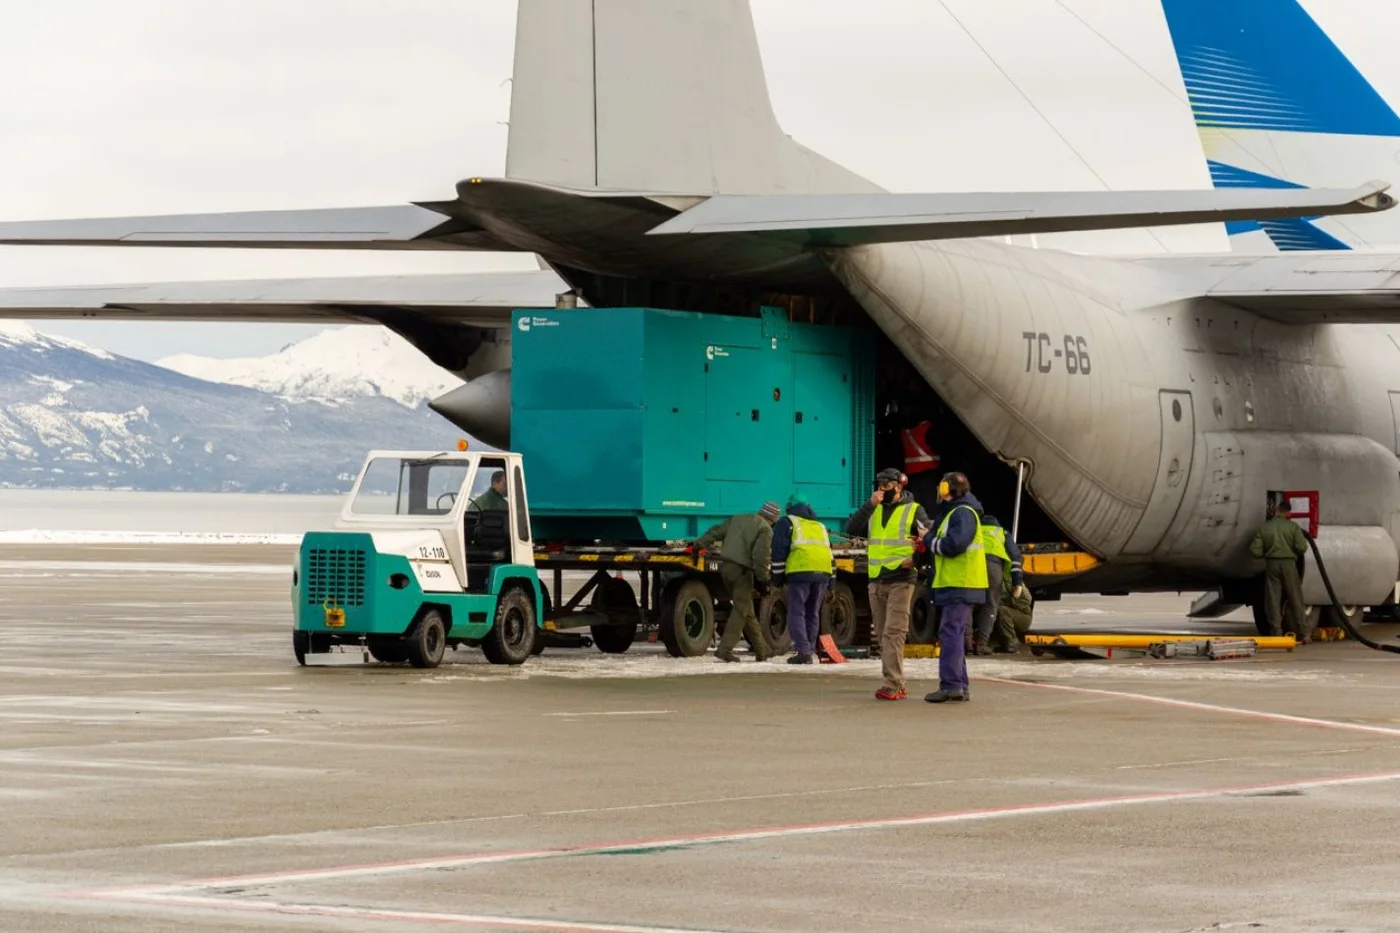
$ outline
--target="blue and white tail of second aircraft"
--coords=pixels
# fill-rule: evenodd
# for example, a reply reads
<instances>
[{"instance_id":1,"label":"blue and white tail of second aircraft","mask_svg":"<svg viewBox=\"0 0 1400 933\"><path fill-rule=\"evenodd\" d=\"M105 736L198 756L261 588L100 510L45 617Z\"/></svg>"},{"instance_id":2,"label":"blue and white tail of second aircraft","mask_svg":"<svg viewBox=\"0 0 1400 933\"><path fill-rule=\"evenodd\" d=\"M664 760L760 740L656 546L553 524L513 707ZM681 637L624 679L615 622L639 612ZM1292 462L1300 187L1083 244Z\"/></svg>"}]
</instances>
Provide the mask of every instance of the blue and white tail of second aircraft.
<instances>
[{"instance_id":1,"label":"blue and white tail of second aircraft","mask_svg":"<svg viewBox=\"0 0 1400 933\"><path fill-rule=\"evenodd\" d=\"M1161 0L1214 187L1272 188L1347 187L1378 177L1400 186L1400 118L1297 0ZM1227 227L1233 249L1242 251L1366 249L1400 245L1400 211L1336 218L1230 223Z\"/></svg>"}]
</instances>

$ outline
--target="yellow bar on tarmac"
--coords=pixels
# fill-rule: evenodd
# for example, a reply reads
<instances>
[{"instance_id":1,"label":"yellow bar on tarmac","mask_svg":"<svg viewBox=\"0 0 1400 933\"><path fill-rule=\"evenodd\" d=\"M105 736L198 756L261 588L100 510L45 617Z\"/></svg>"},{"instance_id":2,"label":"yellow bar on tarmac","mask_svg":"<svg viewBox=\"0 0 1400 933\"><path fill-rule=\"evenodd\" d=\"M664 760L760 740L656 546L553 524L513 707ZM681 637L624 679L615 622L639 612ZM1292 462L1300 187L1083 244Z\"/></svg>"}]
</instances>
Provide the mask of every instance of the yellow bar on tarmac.
<instances>
[{"instance_id":1,"label":"yellow bar on tarmac","mask_svg":"<svg viewBox=\"0 0 1400 933\"><path fill-rule=\"evenodd\" d=\"M1134 648L1147 649L1151 644L1208 640L1214 638L1245 638L1255 642L1258 649L1271 649L1292 650L1297 644L1293 635L1273 636L1241 636L1198 634L1155 634L1141 635L1119 634L1036 634L1028 633L1025 637L1026 644L1032 646L1062 646L1130 649Z\"/></svg>"}]
</instances>

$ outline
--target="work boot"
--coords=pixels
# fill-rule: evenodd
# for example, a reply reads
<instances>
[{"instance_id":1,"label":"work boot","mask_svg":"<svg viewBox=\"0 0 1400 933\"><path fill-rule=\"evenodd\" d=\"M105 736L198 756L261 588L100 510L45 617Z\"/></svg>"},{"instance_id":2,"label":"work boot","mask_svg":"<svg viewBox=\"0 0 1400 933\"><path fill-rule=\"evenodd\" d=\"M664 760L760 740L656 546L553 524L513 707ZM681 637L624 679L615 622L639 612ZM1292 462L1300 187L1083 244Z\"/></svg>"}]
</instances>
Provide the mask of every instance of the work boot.
<instances>
[{"instance_id":1,"label":"work boot","mask_svg":"<svg viewBox=\"0 0 1400 933\"><path fill-rule=\"evenodd\" d=\"M716 651L715 657L717 661L732 663L737 663L741 660L729 649L721 649Z\"/></svg>"},{"instance_id":2,"label":"work boot","mask_svg":"<svg viewBox=\"0 0 1400 933\"><path fill-rule=\"evenodd\" d=\"M971 653L978 656L990 656L993 652L987 642L976 642Z\"/></svg>"},{"instance_id":3,"label":"work boot","mask_svg":"<svg viewBox=\"0 0 1400 933\"><path fill-rule=\"evenodd\" d=\"M903 689L898 689L885 685L875 692L875 699L891 701L907 699L907 691Z\"/></svg>"},{"instance_id":4,"label":"work boot","mask_svg":"<svg viewBox=\"0 0 1400 933\"><path fill-rule=\"evenodd\" d=\"M789 657L786 662L790 665L809 665L814 663L813 655L809 653L798 653Z\"/></svg>"},{"instance_id":5,"label":"work boot","mask_svg":"<svg viewBox=\"0 0 1400 933\"><path fill-rule=\"evenodd\" d=\"M1019 650L1018 646L1014 645L1003 645L993 648L994 652L998 654L1017 654Z\"/></svg>"},{"instance_id":6,"label":"work boot","mask_svg":"<svg viewBox=\"0 0 1400 933\"><path fill-rule=\"evenodd\" d=\"M948 691L940 690L925 696L925 701L931 703L956 702L969 701L970 697L969 693L961 691Z\"/></svg>"}]
</instances>

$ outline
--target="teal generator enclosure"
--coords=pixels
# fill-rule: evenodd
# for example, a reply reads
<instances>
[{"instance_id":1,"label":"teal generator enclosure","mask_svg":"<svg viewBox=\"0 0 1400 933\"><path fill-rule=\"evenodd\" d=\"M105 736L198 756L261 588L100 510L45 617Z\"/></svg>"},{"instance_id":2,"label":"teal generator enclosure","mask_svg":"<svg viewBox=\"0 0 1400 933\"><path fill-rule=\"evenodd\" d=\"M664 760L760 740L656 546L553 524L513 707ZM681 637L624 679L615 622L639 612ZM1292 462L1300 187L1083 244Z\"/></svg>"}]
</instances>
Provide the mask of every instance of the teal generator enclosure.
<instances>
[{"instance_id":1,"label":"teal generator enclosure","mask_svg":"<svg viewBox=\"0 0 1400 933\"><path fill-rule=\"evenodd\" d=\"M827 526L836 530L868 494L874 469L874 344L863 331L790 322L784 311L765 308L758 318L636 308L517 311L513 313L511 447L526 458L532 530L538 539L655 542L696 535L717 521L802 491Z\"/></svg>"}]
</instances>

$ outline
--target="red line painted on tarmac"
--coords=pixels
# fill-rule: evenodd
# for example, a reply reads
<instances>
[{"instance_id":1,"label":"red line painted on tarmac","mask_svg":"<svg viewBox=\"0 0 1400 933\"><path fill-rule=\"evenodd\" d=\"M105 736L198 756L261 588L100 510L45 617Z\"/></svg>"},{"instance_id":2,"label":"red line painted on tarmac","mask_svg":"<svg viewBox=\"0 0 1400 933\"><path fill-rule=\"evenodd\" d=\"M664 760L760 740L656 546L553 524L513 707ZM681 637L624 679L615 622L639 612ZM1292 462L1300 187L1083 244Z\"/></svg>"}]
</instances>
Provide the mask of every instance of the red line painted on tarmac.
<instances>
[{"instance_id":1,"label":"red line painted on tarmac","mask_svg":"<svg viewBox=\"0 0 1400 933\"><path fill-rule=\"evenodd\" d=\"M796 825L600 844L590 844L498 853L485 853L319 869L297 870L87 892L72 896L103 899L164 898L187 892L233 887L264 886L498 864L628 852L638 852L845 832L904 828L985 820L1011 816L1036 816L1170 802L1208 799L1246 793L1309 789L1400 780L1400 771L1196 790L1175 791L954 811L902 817Z\"/></svg>"},{"instance_id":2,"label":"red line painted on tarmac","mask_svg":"<svg viewBox=\"0 0 1400 933\"><path fill-rule=\"evenodd\" d=\"M994 677L978 677L982 681L1033 688L1126 699L1200 711L1218 713L1340 730L1400 737L1400 728L1354 723L1231 707L1137 693Z\"/></svg>"}]
</instances>

